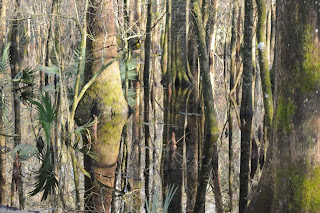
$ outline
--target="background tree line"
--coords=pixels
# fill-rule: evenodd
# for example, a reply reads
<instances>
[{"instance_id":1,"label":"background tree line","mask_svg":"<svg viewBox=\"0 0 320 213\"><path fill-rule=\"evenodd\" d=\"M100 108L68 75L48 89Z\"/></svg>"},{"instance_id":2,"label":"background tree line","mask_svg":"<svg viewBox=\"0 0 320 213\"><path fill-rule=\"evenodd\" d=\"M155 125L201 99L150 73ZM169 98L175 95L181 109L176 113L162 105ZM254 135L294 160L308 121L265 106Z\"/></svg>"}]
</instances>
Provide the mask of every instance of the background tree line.
<instances>
[{"instance_id":1,"label":"background tree line","mask_svg":"<svg viewBox=\"0 0 320 213\"><path fill-rule=\"evenodd\" d=\"M0 203L30 209L29 200L38 203L44 200L43 208L53 208L57 211L124 212L156 211L181 212L207 212L212 202L216 212L317 212L319 208L318 183L318 144L320 139L319 98L320 81L318 20L320 5L317 1L225 0L74 0L70 1L56 0L49 1L16 0L12 3L6 0L0 0L1 77L0 140ZM214 200L209 199L209 187L212 191Z\"/></svg>"}]
</instances>

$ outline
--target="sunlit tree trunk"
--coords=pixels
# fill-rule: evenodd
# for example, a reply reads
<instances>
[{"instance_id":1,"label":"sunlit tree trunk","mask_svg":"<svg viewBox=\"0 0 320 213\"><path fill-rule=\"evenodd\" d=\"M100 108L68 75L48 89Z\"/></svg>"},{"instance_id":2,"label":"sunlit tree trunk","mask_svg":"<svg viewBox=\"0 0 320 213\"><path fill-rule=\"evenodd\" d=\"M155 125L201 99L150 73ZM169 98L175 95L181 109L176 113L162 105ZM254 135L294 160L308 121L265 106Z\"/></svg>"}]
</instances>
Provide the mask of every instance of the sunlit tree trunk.
<instances>
[{"instance_id":1,"label":"sunlit tree trunk","mask_svg":"<svg viewBox=\"0 0 320 213\"><path fill-rule=\"evenodd\" d=\"M319 145L320 137L319 133L320 123L320 113L318 109L320 108L320 70L319 61L320 57L319 46L319 37L318 30L320 26L319 21L319 5L315 5L316 1L292 1L278 0L276 44L277 57L276 60L275 109L271 140L268 152L266 170L265 168L257 192L247 212L316 212L320 211L318 191L319 181Z\"/></svg>"},{"instance_id":2,"label":"sunlit tree trunk","mask_svg":"<svg viewBox=\"0 0 320 213\"><path fill-rule=\"evenodd\" d=\"M271 127L273 115L273 97L271 88L271 84L269 68L268 51L268 44L266 40L267 34L266 36L267 28L267 4L266 0L257 0L258 19L257 32L258 47L259 59L260 71L262 87L264 107L265 113L264 119L264 123L266 131L268 141L270 138Z\"/></svg>"},{"instance_id":3,"label":"sunlit tree trunk","mask_svg":"<svg viewBox=\"0 0 320 213\"><path fill-rule=\"evenodd\" d=\"M237 77L236 75L239 71L238 69L237 71L236 60L236 56L237 34L237 28L238 4L238 0L233 0L232 3L232 15L231 38L231 42L230 46L231 50L231 58L230 73L229 92L230 92L228 112L228 124L229 136L228 134L229 140L229 169L228 173L229 179L229 212L232 212L233 208L233 196L234 192L233 187L234 166L233 162L234 158L233 151L234 147L233 146L234 143L233 138L233 128L234 130L233 121L234 107L233 103L236 101L234 91L231 95L231 93L234 89L235 83Z\"/></svg>"},{"instance_id":4,"label":"sunlit tree trunk","mask_svg":"<svg viewBox=\"0 0 320 213\"><path fill-rule=\"evenodd\" d=\"M6 34L6 22L7 6L8 0L1 0L0 3L0 40L1 44L3 44Z\"/></svg>"},{"instance_id":5,"label":"sunlit tree trunk","mask_svg":"<svg viewBox=\"0 0 320 213\"><path fill-rule=\"evenodd\" d=\"M132 209L140 209L140 189L141 185L140 178L140 155L141 149L140 136L141 138L140 131L140 126L141 122L140 117L141 113L140 108L142 104L142 100L140 98L140 81L134 81L134 87L136 92L135 99L135 107L132 120L132 141L130 149L131 149L129 158L130 162L129 167L129 173L130 177L129 181L133 194L133 198ZM133 30L139 35L141 30L140 27L141 9L140 0L132 1L132 9L131 22L130 26L133 26ZM137 72L141 74L141 66L137 66Z\"/></svg>"},{"instance_id":6,"label":"sunlit tree trunk","mask_svg":"<svg viewBox=\"0 0 320 213\"><path fill-rule=\"evenodd\" d=\"M0 137L0 203L5 205L6 201L6 187L5 189L6 183L6 164L5 145L6 147L5 137L1 136ZM1 0L0 3L0 44L1 42L0 48L4 47L4 43L6 34L6 24L5 17L6 19L7 0ZM3 113L3 109L1 106L0 111L0 131L3 131L4 124L3 123L3 116L2 118ZM1 99L3 95L3 91L1 89L0 94ZM0 75L0 80L4 77Z\"/></svg>"}]
</instances>

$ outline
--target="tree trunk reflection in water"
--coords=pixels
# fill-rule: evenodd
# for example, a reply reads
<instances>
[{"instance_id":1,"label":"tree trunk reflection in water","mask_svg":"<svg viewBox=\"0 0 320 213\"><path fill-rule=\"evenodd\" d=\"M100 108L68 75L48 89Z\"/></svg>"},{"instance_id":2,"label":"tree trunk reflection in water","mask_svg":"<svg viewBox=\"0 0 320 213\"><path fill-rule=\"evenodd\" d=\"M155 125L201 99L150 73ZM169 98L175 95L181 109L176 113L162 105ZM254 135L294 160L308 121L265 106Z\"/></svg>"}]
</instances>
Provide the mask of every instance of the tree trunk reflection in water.
<instances>
[{"instance_id":1,"label":"tree trunk reflection in water","mask_svg":"<svg viewBox=\"0 0 320 213\"><path fill-rule=\"evenodd\" d=\"M118 156L122 129L126 121L126 116L116 116L109 120L106 118L101 118L100 122L103 126L98 127L98 142L95 144L93 146L94 151L99 158L98 163L85 157L85 162L86 170L89 171L93 174L93 178L110 187L114 187L114 181L117 164L117 160ZM112 195L113 191L111 188L102 188L95 182L93 182L86 177L85 188L88 189L92 188L90 194L86 193L86 200L87 205L91 204L91 206L87 206L87 209L91 209L93 211L97 210L100 212L110 212ZM99 141L99 135L104 134L103 141ZM99 203L101 203L98 210L93 205Z\"/></svg>"},{"instance_id":2,"label":"tree trunk reflection in water","mask_svg":"<svg viewBox=\"0 0 320 213\"><path fill-rule=\"evenodd\" d=\"M198 129L201 118L198 109L198 101L196 98L196 90L192 88L188 89L177 88L173 89L171 99L169 97L167 92L165 100L168 100L168 104L165 109L164 113L164 117L167 118L165 126L170 128L164 128L164 147L166 147L166 151L163 170L164 174L164 188L168 189L170 185L174 184L174 187L178 187L178 188L173 198L169 208L169 212L182 212L182 195L185 190L187 197L187 203L185 208L187 212L192 212L194 206L197 186L198 168ZM186 161L186 167L183 167L183 144L185 141L186 155L185 157ZM185 188L183 188L182 179L182 173L186 174ZM187 168L187 171L183 172L183 168Z\"/></svg>"}]
</instances>

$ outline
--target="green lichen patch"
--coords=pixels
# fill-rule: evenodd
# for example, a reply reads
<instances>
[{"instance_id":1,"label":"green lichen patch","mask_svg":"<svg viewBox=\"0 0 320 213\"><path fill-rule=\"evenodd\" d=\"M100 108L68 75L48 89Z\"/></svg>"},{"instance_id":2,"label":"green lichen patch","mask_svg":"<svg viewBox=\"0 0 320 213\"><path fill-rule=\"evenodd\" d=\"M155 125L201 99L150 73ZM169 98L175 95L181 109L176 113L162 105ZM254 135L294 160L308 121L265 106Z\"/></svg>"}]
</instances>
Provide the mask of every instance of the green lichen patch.
<instances>
[{"instance_id":1,"label":"green lichen patch","mask_svg":"<svg viewBox=\"0 0 320 213\"><path fill-rule=\"evenodd\" d=\"M286 196L286 202L285 204L290 212L304 212L313 213L320 212L320 166L314 167L313 168L309 162L297 162L289 165L283 166L277 173L276 179L277 189L276 199L280 199Z\"/></svg>"},{"instance_id":2,"label":"green lichen patch","mask_svg":"<svg viewBox=\"0 0 320 213\"><path fill-rule=\"evenodd\" d=\"M296 65L294 70L295 72L295 78L298 85L302 92L309 94L316 90L317 87L320 82L320 52L319 48L315 45L314 40L314 29L311 25L307 25L304 29L302 35L302 42L301 40L302 48L302 53L303 55L301 65Z\"/></svg>"},{"instance_id":3,"label":"green lichen patch","mask_svg":"<svg viewBox=\"0 0 320 213\"><path fill-rule=\"evenodd\" d=\"M291 184L294 190L294 198L293 196L294 205L292 205L298 207L296 208L302 209L304 213L305 212L315 213L320 211L320 167L313 168L309 165L310 166L304 165L308 168L306 173L304 174L300 172L302 171L298 172L300 168L297 168L296 172L291 174L292 175L291 180Z\"/></svg>"},{"instance_id":4,"label":"green lichen patch","mask_svg":"<svg viewBox=\"0 0 320 213\"><path fill-rule=\"evenodd\" d=\"M279 99L277 105L278 107L276 115L276 129L278 130L282 130L286 133L290 133L292 130L293 126L292 119L296 109L296 107L293 101L289 98L279 97Z\"/></svg>"}]
</instances>

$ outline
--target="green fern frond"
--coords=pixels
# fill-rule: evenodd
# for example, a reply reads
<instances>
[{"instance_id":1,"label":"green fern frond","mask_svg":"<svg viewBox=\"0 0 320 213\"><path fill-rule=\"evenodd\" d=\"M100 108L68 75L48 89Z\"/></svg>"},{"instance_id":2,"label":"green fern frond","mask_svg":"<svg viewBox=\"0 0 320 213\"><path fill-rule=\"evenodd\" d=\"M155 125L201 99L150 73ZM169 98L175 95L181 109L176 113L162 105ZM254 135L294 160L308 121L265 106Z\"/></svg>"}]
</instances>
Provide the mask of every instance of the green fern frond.
<instances>
[{"instance_id":1,"label":"green fern frond","mask_svg":"<svg viewBox=\"0 0 320 213\"><path fill-rule=\"evenodd\" d=\"M43 195L41 201L43 201L47 199L48 195L54 193L58 185L58 182L55 176L54 169L54 164L49 151L47 150L45 157L43 160L41 167L37 173L35 179L36 179L35 188L34 190L29 193L32 197L33 196L37 194L42 191L43 191Z\"/></svg>"},{"instance_id":2,"label":"green fern frond","mask_svg":"<svg viewBox=\"0 0 320 213\"><path fill-rule=\"evenodd\" d=\"M17 152L18 153L19 159L22 160L26 160L37 155L38 153L38 151L36 147L31 145L25 144L18 144L11 152L12 159L13 158L15 158Z\"/></svg>"},{"instance_id":3,"label":"green fern frond","mask_svg":"<svg viewBox=\"0 0 320 213\"><path fill-rule=\"evenodd\" d=\"M38 69L43 72L49 75L55 75L59 76L59 67L58 67L55 65L54 65L50 67L46 66L39 66Z\"/></svg>"},{"instance_id":4,"label":"green fern frond","mask_svg":"<svg viewBox=\"0 0 320 213\"><path fill-rule=\"evenodd\" d=\"M2 53L0 60L0 72L3 72L9 68L9 59L10 61L9 49L11 44L9 43L7 43L7 44L3 46Z\"/></svg>"},{"instance_id":5,"label":"green fern frond","mask_svg":"<svg viewBox=\"0 0 320 213\"><path fill-rule=\"evenodd\" d=\"M169 186L169 191L166 197L165 201L163 205L163 207L159 207L158 204L158 197L156 193L154 193L152 203L152 209L150 209L149 205L147 201L146 199L146 212L149 213L154 213L158 212L162 210L163 213L167 213L168 211L168 209L173 197L176 192L178 188L179 187L174 187L174 184Z\"/></svg>"}]
</instances>

